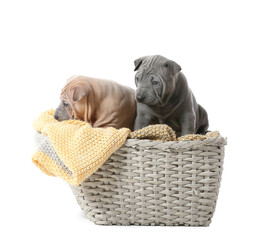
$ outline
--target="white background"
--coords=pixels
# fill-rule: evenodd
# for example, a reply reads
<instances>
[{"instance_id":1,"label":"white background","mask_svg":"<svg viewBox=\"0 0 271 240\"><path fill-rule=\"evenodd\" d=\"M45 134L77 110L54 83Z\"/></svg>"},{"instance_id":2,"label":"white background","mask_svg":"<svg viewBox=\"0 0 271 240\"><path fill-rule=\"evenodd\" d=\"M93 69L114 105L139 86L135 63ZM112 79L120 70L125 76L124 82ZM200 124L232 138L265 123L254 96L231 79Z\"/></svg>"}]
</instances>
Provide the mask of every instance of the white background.
<instances>
[{"instance_id":1,"label":"white background","mask_svg":"<svg viewBox=\"0 0 271 240\"><path fill-rule=\"evenodd\" d=\"M271 41L271 9L267 1L192 1L146 1L101 1L56 1L0 1L0 89L1 119L0 117L1 155L0 239L163 239L245 239L249 237L260 239L271 239L270 229L271 199L270 194L271 173L270 140L271 136L270 125ZM32 121L43 111L58 106L60 91L69 77L77 74L114 80L120 83L134 87L133 61L139 57L153 54L164 55L180 64L199 103L205 107L209 114L210 130L218 130L228 138L222 183L216 210L211 226L207 228L167 227L110 227L96 226L84 217L67 184L62 179L46 176L30 162L34 149Z\"/></svg>"}]
</instances>

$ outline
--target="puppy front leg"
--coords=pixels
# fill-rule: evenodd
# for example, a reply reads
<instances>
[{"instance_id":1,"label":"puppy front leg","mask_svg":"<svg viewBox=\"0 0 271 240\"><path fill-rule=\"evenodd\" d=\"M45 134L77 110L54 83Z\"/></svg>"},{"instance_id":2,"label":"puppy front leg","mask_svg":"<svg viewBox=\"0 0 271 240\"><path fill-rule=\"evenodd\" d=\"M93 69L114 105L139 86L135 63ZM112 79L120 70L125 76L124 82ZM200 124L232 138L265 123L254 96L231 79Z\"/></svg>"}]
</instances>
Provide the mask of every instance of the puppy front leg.
<instances>
[{"instance_id":1,"label":"puppy front leg","mask_svg":"<svg viewBox=\"0 0 271 240\"><path fill-rule=\"evenodd\" d=\"M139 114L139 116L138 114L135 120L134 129L134 131L139 129L143 129L142 128L147 126L151 124L151 118L143 114Z\"/></svg>"},{"instance_id":2,"label":"puppy front leg","mask_svg":"<svg viewBox=\"0 0 271 240\"><path fill-rule=\"evenodd\" d=\"M181 136L189 134L193 134L195 133L196 119L195 114L191 113L187 113L183 114L183 115L181 119L181 123L182 127Z\"/></svg>"}]
</instances>

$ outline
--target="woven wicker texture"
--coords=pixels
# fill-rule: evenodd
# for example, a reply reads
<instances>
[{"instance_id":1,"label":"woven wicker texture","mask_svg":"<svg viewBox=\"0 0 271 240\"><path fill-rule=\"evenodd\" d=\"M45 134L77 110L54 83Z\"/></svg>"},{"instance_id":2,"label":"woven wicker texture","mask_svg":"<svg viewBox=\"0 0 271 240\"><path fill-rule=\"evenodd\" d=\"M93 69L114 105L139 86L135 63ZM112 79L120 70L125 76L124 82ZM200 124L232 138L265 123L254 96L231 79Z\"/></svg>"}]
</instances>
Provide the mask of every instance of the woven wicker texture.
<instances>
[{"instance_id":1,"label":"woven wicker texture","mask_svg":"<svg viewBox=\"0 0 271 240\"><path fill-rule=\"evenodd\" d=\"M193 226L209 226L215 209L220 184L226 140L222 137L212 138L213 137L202 140L175 142L166 142L147 140L128 139L98 170L77 187L71 186L78 202L88 218L96 224L107 225L163 225L172 226L176 225Z\"/></svg>"}]
</instances>

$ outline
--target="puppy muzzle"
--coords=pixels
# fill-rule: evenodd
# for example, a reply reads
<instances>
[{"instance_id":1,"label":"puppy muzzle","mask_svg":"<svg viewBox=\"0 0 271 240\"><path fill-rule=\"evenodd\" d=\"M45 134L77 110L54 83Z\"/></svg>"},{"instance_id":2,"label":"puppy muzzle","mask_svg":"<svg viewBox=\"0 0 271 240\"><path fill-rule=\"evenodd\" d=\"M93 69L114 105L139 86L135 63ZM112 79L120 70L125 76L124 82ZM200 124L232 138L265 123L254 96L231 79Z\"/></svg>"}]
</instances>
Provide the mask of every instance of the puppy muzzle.
<instances>
[{"instance_id":1,"label":"puppy muzzle","mask_svg":"<svg viewBox=\"0 0 271 240\"><path fill-rule=\"evenodd\" d=\"M136 100L139 102L143 102L146 97L144 95L140 94L136 95Z\"/></svg>"}]
</instances>

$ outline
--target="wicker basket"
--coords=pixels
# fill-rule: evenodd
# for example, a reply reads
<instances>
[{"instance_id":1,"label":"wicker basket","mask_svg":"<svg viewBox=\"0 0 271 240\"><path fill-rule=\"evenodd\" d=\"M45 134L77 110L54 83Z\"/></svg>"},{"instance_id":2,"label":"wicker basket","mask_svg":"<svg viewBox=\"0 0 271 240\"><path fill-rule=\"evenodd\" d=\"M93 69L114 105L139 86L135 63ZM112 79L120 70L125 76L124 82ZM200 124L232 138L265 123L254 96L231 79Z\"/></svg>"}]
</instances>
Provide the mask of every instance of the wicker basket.
<instances>
[{"instance_id":1,"label":"wicker basket","mask_svg":"<svg viewBox=\"0 0 271 240\"><path fill-rule=\"evenodd\" d=\"M118 150L92 175L80 185L76 187L71 186L77 200L82 209L88 218L96 224L103 225L148 225L187 226L208 226L215 210L221 178L224 154L224 146L226 143L226 139L222 137L216 138L208 138L204 140L176 142L166 142L147 140L128 139L122 147Z\"/></svg>"}]
</instances>

